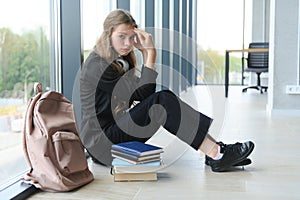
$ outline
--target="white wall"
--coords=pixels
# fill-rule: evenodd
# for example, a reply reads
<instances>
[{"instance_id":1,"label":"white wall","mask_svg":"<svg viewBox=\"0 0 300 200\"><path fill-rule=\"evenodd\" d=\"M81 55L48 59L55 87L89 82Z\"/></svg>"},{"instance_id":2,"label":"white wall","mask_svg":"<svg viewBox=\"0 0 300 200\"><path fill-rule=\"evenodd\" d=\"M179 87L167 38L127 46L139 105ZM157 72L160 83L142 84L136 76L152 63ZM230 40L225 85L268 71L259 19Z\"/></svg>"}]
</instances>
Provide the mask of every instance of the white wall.
<instances>
[{"instance_id":1,"label":"white wall","mask_svg":"<svg viewBox=\"0 0 300 200\"><path fill-rule=\"evenodd\" d=\"M273 114L277 114L300 115L300 95L294 95L286 94L286 85L297 85L297 70L299 66L298 58L299 54L298 48L299 42L299 0L270 0L270 33L269 38L270 44L269 77L268 102L267 109Z\"/></svg>"}]
</instances>

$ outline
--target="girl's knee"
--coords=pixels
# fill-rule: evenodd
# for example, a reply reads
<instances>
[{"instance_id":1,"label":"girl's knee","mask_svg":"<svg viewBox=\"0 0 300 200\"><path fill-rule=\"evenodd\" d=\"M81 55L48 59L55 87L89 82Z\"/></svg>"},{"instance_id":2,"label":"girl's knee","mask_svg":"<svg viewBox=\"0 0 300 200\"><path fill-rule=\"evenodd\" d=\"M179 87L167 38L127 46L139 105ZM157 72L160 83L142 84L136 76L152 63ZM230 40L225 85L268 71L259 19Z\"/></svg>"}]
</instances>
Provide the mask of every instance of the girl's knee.
<instances>
[{"instance_id":1,"label":"girl's knee","mask_svg":"<svg viewBox=\"0 0 300 200\"><path fill-rule=\"evenodd\" d=\"M162 90L158 92L157 92L159 96L164 96L168 97L173 96L171 97L176 97L176 95L170 90Z\"/></svg>"},{"instance_id":2,"label":"girl's knee","mask_svg":"<svg viewBox=\"0 0 300 200\"><path fill-rule=\"evenodd\" d=\"M172 91L168 90L163 90L158 92L158 98L159 102L163 104L164 106L165 104L168 105L174 103L177 105L179 103L179 99L178 98Z\"/></svg>"}]
</instances>

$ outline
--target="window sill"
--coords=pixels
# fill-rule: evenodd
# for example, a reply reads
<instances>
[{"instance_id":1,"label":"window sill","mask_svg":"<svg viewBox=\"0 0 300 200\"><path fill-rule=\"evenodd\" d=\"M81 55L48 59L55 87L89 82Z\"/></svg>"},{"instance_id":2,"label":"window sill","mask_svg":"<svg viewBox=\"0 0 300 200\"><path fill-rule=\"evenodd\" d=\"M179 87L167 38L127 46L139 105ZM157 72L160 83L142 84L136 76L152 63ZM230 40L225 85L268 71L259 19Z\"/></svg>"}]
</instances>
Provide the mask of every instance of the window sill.
<instances>
[{"instance_id":1,"label":"window sill","mask_svg":"<svg viewBox=\"0 0 300 200\"><path fill-rule=\"evenodd\" d=\"M21 180L17 180L17 181L0 190L0 195L1 199L8 199L19 200L28 198L30 196L38 191L38 189L32 185L27 184L25 183Z\"/></svg>"}]
</instances>

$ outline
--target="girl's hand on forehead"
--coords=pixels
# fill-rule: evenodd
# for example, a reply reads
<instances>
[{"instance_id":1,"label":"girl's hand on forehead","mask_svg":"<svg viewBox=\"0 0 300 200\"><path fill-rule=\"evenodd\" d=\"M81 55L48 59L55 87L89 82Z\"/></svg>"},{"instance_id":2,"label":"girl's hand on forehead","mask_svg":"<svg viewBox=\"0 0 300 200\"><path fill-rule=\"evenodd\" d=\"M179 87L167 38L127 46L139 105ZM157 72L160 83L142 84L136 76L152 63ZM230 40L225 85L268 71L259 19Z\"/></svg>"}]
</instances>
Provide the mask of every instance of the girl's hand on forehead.
<instances>
[{"instance_id":1,"label":"girl's hand on forehead","mask_svg":"<svg viewBox=\"0 0 300 200\"><path fill-rule=\"evenodd\" d=\"M134 31L136 34L136 39L134 45L135 47L141 51L147 51L155 49L154 44L152 39L152 35L140 29L135 28Z\"/></svg>"},{"instance_id":2,"label":"girl's hand on forehead","mask_svg":"<svg viewBox=\"0 0 300 200\"><path fill-rule=\"evenodd\" d=\"M134 45L137 48L142 52L143 56L144 63L146 67L153 69L155 69L156 51L152 38L152 35L142 30L135 28L134 31L136 34L136 39Z\"/></svg>"}]
</instances>

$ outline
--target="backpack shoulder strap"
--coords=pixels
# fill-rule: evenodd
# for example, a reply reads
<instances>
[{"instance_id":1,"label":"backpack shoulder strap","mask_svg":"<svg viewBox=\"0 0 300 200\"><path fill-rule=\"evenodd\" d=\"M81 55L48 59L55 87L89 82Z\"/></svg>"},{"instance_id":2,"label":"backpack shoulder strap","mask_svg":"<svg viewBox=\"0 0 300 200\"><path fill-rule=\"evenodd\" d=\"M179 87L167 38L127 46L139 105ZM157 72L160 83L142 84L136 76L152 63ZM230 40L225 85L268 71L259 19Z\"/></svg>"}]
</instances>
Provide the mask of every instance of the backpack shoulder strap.
<instances>
[{"instance_id":1,"label":"backpack shoulder strap","mask_svg":"<svg viewBox=\"0 0 300 200\"><path fill-rule=\"evenodd\" d=\"M30 171L32 170L32 166L29 158L27 149L27 145L26 141L28 136L32 133L33 127L33 113L34 107L36 103L40 98L42 94L42 87L40 83L36 83L35 86L34 91L37 92L39 92L33 97L31 97L28 103L26 112L25 114L23 132L23 148L25 155L26 160L30 167Z\"/></svg>"}]
</instances>

